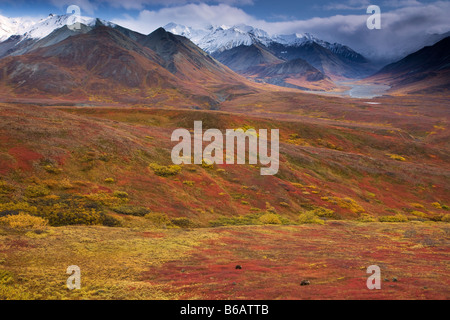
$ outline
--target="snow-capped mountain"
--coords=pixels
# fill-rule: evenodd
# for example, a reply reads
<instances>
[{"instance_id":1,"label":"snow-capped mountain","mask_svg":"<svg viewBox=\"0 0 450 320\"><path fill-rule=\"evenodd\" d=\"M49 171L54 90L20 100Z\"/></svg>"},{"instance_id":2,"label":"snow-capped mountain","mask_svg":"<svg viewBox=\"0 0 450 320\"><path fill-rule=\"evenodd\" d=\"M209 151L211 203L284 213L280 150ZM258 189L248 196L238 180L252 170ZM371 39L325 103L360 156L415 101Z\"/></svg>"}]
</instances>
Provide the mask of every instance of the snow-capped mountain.
<instances>
[{"instance_id":1,"label":"snow-capped mountain","mask_svg":"<svg viewBox=\"0 0 450 320\"><path fill-rule=\"evenodd\" d=\"M18 18L8 18L0 15L0 42L6 40L11 36L25 33L28 28L30 28L36 22L30 19Z\"/></svg>"},{"instance_id":2,"label":"snow-capped mountain","mask_svg":"<svg viewBox=\"0 0 450 320\"><path fill-rule=\"evenodd\" d=\"M170 23L164 27L165 30L174 34L183 36L189 39L206 52L209 53L221 52L227 50L243 45L249 46L256 43L261 43L265 45L272 41L268 33L263 30L251 27L243 24L229 27L230 26L210 26L204 30L200 29L195 29L174 23Z\"/></svg>"},{"instance_id":3,"label":"snow-capped mountain","mask_svg":"<svg viewBox=\"0 0 450 320\"><path fill-rule=\"evenodd\" d=\"M47 17L40 20L35 20L19 18L8 18L0 15L0 42L6 40L12 36L20 36L21 40L30 39L41 39L47 36L55 30L67 25L72 25L77 22L89 26L94 26L97 20L96 18L70 15L55 15L51 14ZM115 25L106 21L101 21L106 25L114 27Z\"/></svg>"},{"instance_id":4,"label":"snow-capped mountain","mask_svg":"<svg viewBox=\"0 0 450 320\"><path fill-rule=\"evenodd\" d=\"M329 50L338 55L352 59L358 59L363 60L361 55L350 48L344 45L337 43L332 44L322 40L308 33L299 33L284 35L276 35L270 36L266 31L242 24L234 26L211 26L205 29L196 29L175 23L171 23L163 27L166 31L189 38L193 42L209 54L217 53L237 47L242 45L249 46L253 44L258 43L268 46L272 44L280 44L287 47L299 47L308 44L315 43Z\"/></svg>"},{"instance_id":5,"label":"snow-capped mountain","mask_svg":"<svg viewBox=\"0 0 450 320\"><path fill-rule=\"evenodd\" d=\"M276 59L287 61L295 60L300 58L327 75L347 78L360 77L373 71L367 65L368 61L365 57L346 46L338 43L330 43L320 39L308 33L299 33L284 35L269 35L266 31L245 25L209 27L205 29L195 29L174 23L170 23L164 27L169 32L189 38L193 42L202 49L235 71L240 72L258 64L258 62L265 64Z\"/></svg>"}]
</instances>

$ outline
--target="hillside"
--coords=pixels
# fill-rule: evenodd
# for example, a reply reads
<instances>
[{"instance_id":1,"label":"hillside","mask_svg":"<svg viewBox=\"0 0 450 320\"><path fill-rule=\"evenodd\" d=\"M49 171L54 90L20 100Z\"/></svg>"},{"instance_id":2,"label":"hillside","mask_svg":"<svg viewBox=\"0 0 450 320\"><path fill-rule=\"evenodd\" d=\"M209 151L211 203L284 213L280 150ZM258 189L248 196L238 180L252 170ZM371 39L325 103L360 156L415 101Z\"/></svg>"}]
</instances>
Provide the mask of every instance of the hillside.
<instances>
[{"instance_id":1,"label":"hillside","mask_svg":"<svg viewBox=\"0 0 450 320\"><path fill-rule=\"evenodd\" d=\"M435 93L446 93L450 87L450 36L433 45L425 47L418 51L409 55L402 59L385 67L375 74L366 80L381 83L387 83L393 87L393 91L404 93L414 93L418 94Z\"/></svg>"}]
</instances>

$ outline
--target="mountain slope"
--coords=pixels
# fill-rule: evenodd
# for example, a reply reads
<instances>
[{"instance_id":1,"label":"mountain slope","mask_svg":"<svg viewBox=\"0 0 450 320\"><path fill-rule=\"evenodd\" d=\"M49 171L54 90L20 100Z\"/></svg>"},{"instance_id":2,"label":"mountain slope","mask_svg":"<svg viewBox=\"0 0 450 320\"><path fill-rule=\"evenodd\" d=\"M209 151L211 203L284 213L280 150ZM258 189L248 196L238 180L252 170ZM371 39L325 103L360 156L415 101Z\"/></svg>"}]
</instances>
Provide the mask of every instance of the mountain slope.
<instances>
[{"instance_id":1,"label":"mountain slope","mask_svg":"<svg viewBox=\"0 0 450 320\"><path fill-rule=\"evenodd\" d=\"M386 66L374 75L366 80L369 81L387 83L392 86L394 91L408 92L413 93L425 93L448 92L450 85L450 36L431 46L428 46L396 62Z\"/></svg>"},{"instance_id":2,"label":"mountain slope","mask_svg":"<svg viewBox=\"0 0 450 320\"><path fill-rule=\"evenodd\" d=\"M230 95L242 93L254 92L255 90L245 79L234 72L214 59L198 47L187 38L173 34L161 28L160 28L138 42L145 47L149 48L157 54L163 61L162 66L169 71L179 79L183 81L185 87L189 87L191 92L205 96L209 96L208 102L211 109L216 109L219 103L227 99Z\"/></svg>"},{"instance_id":3,"label":"mountain slope","mask_svg":"<svg viewBox=\"0 0 450 320\"><path fill-rule=\"evenodd\" d=\"M267 47L278 57L287 61L300 58L306 61L319 70L329 76L335 78L357 78L368 75L372 71L368 65L366 59L358 54L353 54L354 51L339 51L343 46L335 46L335 53L328 48L321 45L314 41L306 41L299 45L286 45L273 42ZM353 56L356 60L351 60Z\"/></svg>"},{"instance_id":4,"label":"mountain slope","mask_svg":"<svg viewBox=\"0 0 450 320\"><path fill-rule=\"evenodd\" d=\"M213 57L233 70L237 72L246 72L250 68L263 65L270 65L285 62L285 61L280 59L275 56L270 52L263 45L257 44L252 44L248 46L244 45L238 46L231 49L218 52L212 54Z\"/></svg>"},{"instance_id":5,"label":"mountain slope","mask_svg":"<svg viewBox=\"0 0 450 320\"><path fill-rule=\"evenodd\" d=\"M308 90L332 90L335 86L331 79L302 59L289 60L290 61L273 64L271 65L257 66L246 70L245 75L256 80L256 81L261 82L268 83L280 86Z\"/></svg>"},{"instance_id":6,"label":"mountain slope","mask_svg":"<svg viewBox=\"0 0 450 320\"><path fill-rule=\"evenodd\" d=\"M65 26L55 31L45 38L34 44L34 49L25 55L7 57L0 60L0 80L6 91L25 96L40 96L82 100L136 102L142 103L171 101L171 104L187 106L191 105L203 108L215 108L231 94L254 91L246 80L218 62L205 53L186 38L173 35L161 29L146 36L124 29L113 28L97 23L91 31L70 36L70 30ZM126 33L138 40L141 44L129 38ZM82 26L83 30L87 31L90 27ZM61 42L56 40L66 37Z\"/></svg>"},{"instance_id":7,"label":"mountain slope","mask_svg":"<svg viewBox=\"0 0 450 320\"><path fill-rule=\"evenodd\" d=\"M157 64L159 60L156 54L147 49L142 47L128 39L119 32L107 27L98 27L87 33L70 37L54 45L38 49L29 54L6 58L0 61L0 68L2 72L2 80L13 86L17 92L32 92L36 90L51 94L66 94L81 90L87 93L111 90L117 85L133 88L141 85L150 72L155 72L169 81L169 75Z\"/></svg>"}]
</instances>

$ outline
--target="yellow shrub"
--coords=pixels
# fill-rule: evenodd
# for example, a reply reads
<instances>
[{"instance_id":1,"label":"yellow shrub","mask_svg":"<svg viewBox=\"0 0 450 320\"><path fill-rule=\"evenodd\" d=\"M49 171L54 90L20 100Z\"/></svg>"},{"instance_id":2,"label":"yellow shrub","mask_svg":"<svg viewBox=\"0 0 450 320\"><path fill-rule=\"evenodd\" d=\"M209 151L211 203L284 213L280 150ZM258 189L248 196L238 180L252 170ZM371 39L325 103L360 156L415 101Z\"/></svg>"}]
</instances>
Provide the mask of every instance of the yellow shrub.
<instances>
[{"instance_id":1,"label":"yellow shrub","mask_svg":"<svg viewBox=\"0 0 450 320\"><path fill-rule=\"evenodd\" d=\"M366 213L363 213L358 219L358 221L363 222L374 222L377 220L374 217Z\"/></svg>"},{"instance_id":2,"label":"yellow shrub","mask_svg":"<svg viewBox=\"0 0 450 320\"><path fill-rule=\"evenodd\" d=\"M209 169L213 169L214 167L214 163L209 163L204 160L202 160L202 165L200 165L204 168Z\"/></svg>"},{"instance_id":3,"label":"yellow shrub","mask_svg":"<svg viewBox=\"0 0 450 320\"><path fill-rule=\"evenodd\" d=\"M84 196L88 199L94 202L110 207L119 205L127 202L128 200L127 196L125 196L126 192L122 197L117 196L120 194L116 194L117 190L113 195L106 193L102 192L98 193L92 193Z\"/></svg>"},{"instance_id":4,"label":"yellow shrub","mask_svg":"<svg viewBox=\"0 0 450 320\"><path fill-rule=\"evenodd\" d=\"M153 163L148 166L153 170L153 172L157 175L163 177L171 176L176 175L180 172L181 172L181 166L177 165L173 165L167 166L159 165L155 163Z\"/></svg>"},{"instance_id":5,"label":"yellow shrub","mask_svg":"<svg viewBox=\"0 0 450 320\"><path fill-rule=\"evenodd\" d=\"M162 213L160 213L152 212L145 215L144 217L152 222L155 226L156 227L160 228L164 228L168 227L173 226L169 218L166 214Z\"/></svg>"},{"instance_id":6,"label":"yellow shrub","mask_svg":"<svg viewBox=\"0 0 450 320\"><path fill-rule=\"evenodd\" d=\"M3 194L8 194L16 190L15 189L13 186L12 186L3 181L0 181L0 195Z\"/></svg>"},{"instance_id":7,"label":"yellow shrub","mask_svg":"<svg viewBox=\"0 0 450 320\"><path fill-rule=\"evenodd\" d=\"M183 181L183 184L190 186L194 186L195 184L195 182L193 181Z\"/></svg>"},{"instance_id":8,"label":"yellow shrub","mask_svg":"<svg viewBox=\"0 0 450 320\"><path fill-rule=\"evenodd\" d=\"M406 158L403 157L399 155L393 154L388 154L389 157L394 160L399 161L406 161Z\"/></svg>"},{"instance_id":9,"label":"yellow shrub","mask_svg":"<svg viewBox=\"0 0 450 320\"><path fill-rule=\"evenodd\" d=\"M263 224L280 224L282 223L280 219L276 214L271 213L267 213L259 217L258 221Z\"/></svg>"},{"instance_id":10,"label":"yellow shrub","mask_svg":"<svg viewBox=\"0 0 450 320\"><path fill-rule=\"evenodd\" d=\"M329 199L330 202L336 204L340 207L346 209L348 209L354 213L361 213L365 212L365 209L361 206L354 200L348 197L345 198L333 197Z\"/></svg>"},{"instance_id":11,"label":"yellow shrub","mask_svg":"<svg viewBox=\"0 0 450 320\"><path fill-rule=\"evenodd\" d=\"M38 210L37 207L31 205L25 202L20 202L16 203L10 202L11 203L6 203L0 204L0 216L5 215L9 213L27 213L32 215L36 215Z\"/></svg>"},{"instance_id":12,"label":"yellow shrub","mask_svg":"<svg viewBox=\"0 0 450 320\"><path fill-rule=\"evenodd\" d=\"M39 217L33 216L26 214L21 213L16 215L10 215L0 218L0 223L14 229L42 229L47 226L48 222L47 220Z\"/></svg>"},{"instance_id":13,"label":"yellow shrub","mask_svg":"<svg viewBox=\"0 0 450 320\"><path fill-rule=\"evenodd\" d=\"M425 218L427 217L426 213L419 211L412 211L411 214L415 216Z\"/></svg>"},{"instance_id":14,"label":"yellow shrub","mask_svg":"<svg viewBox=\"0 0 450 320\"><path fill-rule=\"evenodd\" d=\"M445 214L441 219L442 222L448 222L446 223L450 222L450 214Z\"/></svg>"},{"instance_id":15,"label":"yellow shrub","mask_svg":"<svg viewBox=\"0 0 450 320\"><path fill-rule=\"evenodd\" d=\"M324 223L324 221L317 216L313 211L308 211L299 215L298 223L303 224L319 224L323 225Z\"/></svg>"},{"instance_id":16,"label":"yellow shrub","mask_svg":"<svg viewBox=\"0 0 450 320\"><path fill-rule=\"evenodd\" d=\"M45 186L41 185L29 185L25 190L25 196L29 198L36 198L46 196L50 194L50 192Z\"/></svg>"},{"instance_id":17,"label":"yellow shrub","mask_svg":"<svg viewBox=\"0 0 450 320\"><path fill-rule=\"evenodd\" d=\"M266 211L267 213L271 213L275 214L277 213L275 208L272 206L271 205L269 202L266 202Z\"/></svg>"},{"instance_id":18,"label":"yellow shrub","mask_svg":"<svg viewBox=\"0 0 450 320\"><path fill-rule=\"evenodd\" d=\"M115 183L115 179L111 178L107 178L103 181L106 183Z\"/></svg>"},{"instance_id":19,"label":"yellow shrub","mask_svg":"<svg viewBox=\"0 0 450 320\"><path fill-rule=\"evenodd\" d=\"M442 207L440 203L436 202L432 203L432 206L438 209L442 209Z\"/></svg>"}]
</instances>

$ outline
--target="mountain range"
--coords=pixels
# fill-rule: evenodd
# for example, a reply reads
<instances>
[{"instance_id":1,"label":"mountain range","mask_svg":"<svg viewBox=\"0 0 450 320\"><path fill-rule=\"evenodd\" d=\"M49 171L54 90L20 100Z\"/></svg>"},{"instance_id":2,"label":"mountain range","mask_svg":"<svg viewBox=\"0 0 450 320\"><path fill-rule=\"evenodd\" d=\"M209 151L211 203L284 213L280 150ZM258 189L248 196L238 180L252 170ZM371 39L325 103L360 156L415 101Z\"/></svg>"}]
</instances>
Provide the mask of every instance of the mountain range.
<instances>
[{"instance_id":1,"label":"mountain range","mask_svg":"<svg viewBox=\"0 0 450 320\"><path fill-rule=\"evenodd\" d=\"M409 87L413 83L419 93L421 82L433 83L432 90L447 91L448 75L448 45L442 44L423 49L400 61L386 67L377 73L372 64L363 56L345 45L323 41L310 34L270 35L263 30L244 25L211 27L201 30L172 23L147 35L142 34L101 19L81 17L79 30L73 30L67 26L76 21L70 15L50 15L46 19L34 22L18 18L11 19L0 17L0 72L0 85L4 88L3 95L29 95L35 97L43 95L60 96L70 99L81 99L99 102L117 101L141 103L152 101L162 104L168 101L195 108L215 109L222 102L229 98L262 90L254 82L304 90L337 91L336 80L360 79L375 74L366 80L390 85L395 88Z\"/></svg>"},{"instance_id":2,"label":"mountain range","mask_svg":"<svg viewBox=\"0 0 450 320\"><path fill-rule=\"evenodd\" d=\"M323 77L329 77L334 79L351 78L360 78L367 76L376 71L366 58L347 46L337 43L330 43L319 39L310 34L270 35L265 31L245 25L210 27L204 30L198 30L174 23L170 23L164 27L168 31L188 38L209 54L235 71L247 75L248 69L256 66L260 67L264 65L271 67L275 63L281 63L301 59L310 65L304 64L303 68L309 69L314 68L323 73ZM240 63L229 57L235 57L245 55L246 59ZM249 49L253 45L254 56L249 56ZM274 55L278 60L273 59Z\"/></svg>"}]
</instances>

